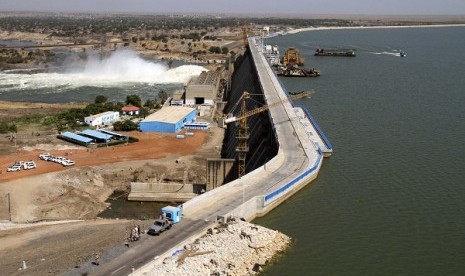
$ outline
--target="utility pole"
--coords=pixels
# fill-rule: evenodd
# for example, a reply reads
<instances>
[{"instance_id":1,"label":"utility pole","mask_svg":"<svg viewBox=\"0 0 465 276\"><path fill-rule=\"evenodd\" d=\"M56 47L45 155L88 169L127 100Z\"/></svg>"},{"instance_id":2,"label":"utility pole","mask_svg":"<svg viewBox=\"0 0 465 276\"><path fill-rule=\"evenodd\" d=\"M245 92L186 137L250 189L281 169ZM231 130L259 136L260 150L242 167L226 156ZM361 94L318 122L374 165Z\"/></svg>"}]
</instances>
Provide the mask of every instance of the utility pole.
<instances>
[{"instance_id":1,"label":"utility pole","mask_svg":"<svg viewBox=\"0 0 465 276\"><path fill-rule=\"evenodd\" d=\"M11 204L10 197L10 193L7 193L8 201L8 209L9 217L9 221L12 221L11 212Z\"/></svg>"}]
</instances>

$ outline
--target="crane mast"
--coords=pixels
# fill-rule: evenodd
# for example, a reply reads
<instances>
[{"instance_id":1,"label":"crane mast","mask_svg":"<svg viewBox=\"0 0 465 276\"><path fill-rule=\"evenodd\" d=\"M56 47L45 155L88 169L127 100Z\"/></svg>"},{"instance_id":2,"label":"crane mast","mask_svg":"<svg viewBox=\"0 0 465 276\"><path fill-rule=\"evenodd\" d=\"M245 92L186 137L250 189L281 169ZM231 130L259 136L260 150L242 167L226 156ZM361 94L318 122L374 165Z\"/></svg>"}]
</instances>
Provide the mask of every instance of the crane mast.
<instances>
[{"instance_id":1,"label":"crane mast","mask_svg":"<svg viewBox=\"0 0 465 276\"><path fill-rule=\"evenodd\" d=\"M238 155L238 177L242 177L246 172L246 159L249 148L248 144L249 134L247 120L248 117L252 116L289 101L306 97L310 96L315 92L311 91L303 91L295 95L292 95L285 99L247 111L246 104L247 100L250 99L250 94L246 90L241 97L241 104L240 115L237 117L229 117L224 120L224 123L239 122L239 124L236 139L237 137L237 146L236 151Z\"/></svg>"}]
</instances>

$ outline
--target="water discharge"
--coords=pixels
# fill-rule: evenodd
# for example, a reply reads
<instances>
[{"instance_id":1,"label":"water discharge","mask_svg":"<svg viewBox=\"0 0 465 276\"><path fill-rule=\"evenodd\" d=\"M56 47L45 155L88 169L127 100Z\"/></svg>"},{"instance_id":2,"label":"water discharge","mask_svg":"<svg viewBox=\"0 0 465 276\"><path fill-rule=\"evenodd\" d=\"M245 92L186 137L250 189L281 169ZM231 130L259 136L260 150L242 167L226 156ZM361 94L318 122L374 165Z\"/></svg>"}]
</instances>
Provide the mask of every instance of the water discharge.
<instances>
[{"instance_id":1,"label":"water discharge","mask_svg":"<svg viewBox=\"0 0 465 276\"><path fill-rule=\"evenodd\" d=\"M0 92L6 92L14 90L54 88L65 89L71 89L84 86L99 87L116 87L126 83L151 85L156 84L183 83L188 82L191 77L198 75L207 69L200 66L194 65L184 65L171 69L164 64L146 60L138 56L134 51L128 50L119 50L112 53L109 57L101 59L96 57L90 56L84 64L74 63L69 64L59 72L35 73L36 74L25 71L15 70L5 71L0 74Z\"/></svg>"}]
</instances>

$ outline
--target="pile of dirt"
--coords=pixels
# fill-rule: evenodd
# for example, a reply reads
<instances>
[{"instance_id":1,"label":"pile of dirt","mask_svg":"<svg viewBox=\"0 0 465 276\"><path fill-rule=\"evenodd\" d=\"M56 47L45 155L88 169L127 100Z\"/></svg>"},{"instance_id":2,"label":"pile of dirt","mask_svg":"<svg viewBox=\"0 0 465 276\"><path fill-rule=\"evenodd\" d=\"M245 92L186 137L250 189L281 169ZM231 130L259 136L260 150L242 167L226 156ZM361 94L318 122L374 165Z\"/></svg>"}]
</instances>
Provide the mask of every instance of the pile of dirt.
<instances>
[{"instance_id":1,"label":"pile of dirt","mask_svg":"<svg viewBox=\"0 0 465 276\"><path fill-rule=\"evenodd\" d=\"M206 234L190 244L186 244L183 251L178 255L167 257L161 261L157 260L130 275L252 275L256 274L272 259L275 254L282 252L287 248L291 241L289 237L279 232L246 222L238 220L226 224L222 224L209 230Z\"/></svg>"}]
</instances>

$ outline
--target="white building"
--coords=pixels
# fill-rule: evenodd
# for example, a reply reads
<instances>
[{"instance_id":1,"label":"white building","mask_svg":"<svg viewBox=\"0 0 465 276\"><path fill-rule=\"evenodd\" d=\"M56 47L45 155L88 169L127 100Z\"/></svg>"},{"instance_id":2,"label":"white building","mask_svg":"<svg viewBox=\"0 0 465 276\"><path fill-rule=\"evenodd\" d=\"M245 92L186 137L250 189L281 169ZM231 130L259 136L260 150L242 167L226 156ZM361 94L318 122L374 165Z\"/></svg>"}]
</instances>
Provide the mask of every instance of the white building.
<instances>
[{"instance_id":1,"label":"white building","mask_svg":"<svg viewBox=\"0 0 465 276\"><path fill-rule=\"evenodd\" d=\"M89 116L84 118L85 123L91 126L102 126L119 120L120 116L119 112L108 111L106 112Z\"/></svg>"}]
</instances>

